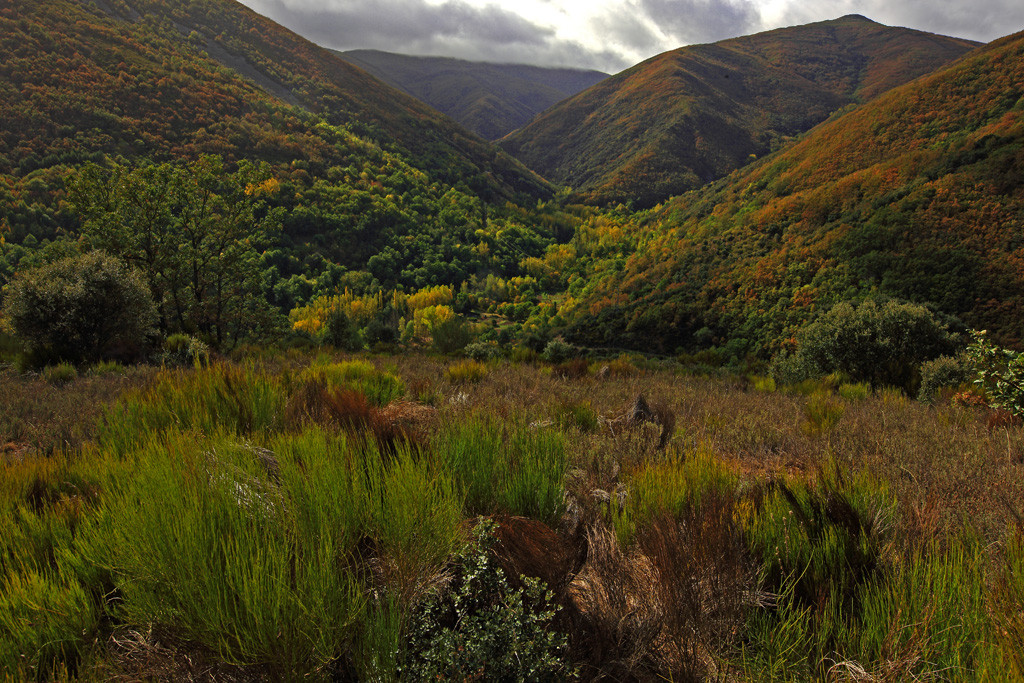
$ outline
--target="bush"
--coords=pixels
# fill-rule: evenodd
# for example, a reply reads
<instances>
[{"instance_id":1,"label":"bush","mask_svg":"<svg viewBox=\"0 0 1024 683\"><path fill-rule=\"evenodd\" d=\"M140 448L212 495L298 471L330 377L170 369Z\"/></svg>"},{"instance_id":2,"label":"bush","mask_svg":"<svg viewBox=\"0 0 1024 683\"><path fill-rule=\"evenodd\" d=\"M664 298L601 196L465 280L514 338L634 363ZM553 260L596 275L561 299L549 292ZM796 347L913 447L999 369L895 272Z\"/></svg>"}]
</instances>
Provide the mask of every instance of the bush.
<instances>
[{"instance_id":1,"label":"bush","mask_svg":"<svg viewBox=\"0 0 1024 683\"><path fill-rule=\"evenodd\" d=\"M318 382L329 387L354 389L363 393L371 403L377 406L383 406L404 396L406 391L405 383L397 376L389 372L377 369L373 364L366 361L348 361L340 363L329 363L317 362L302 372L299 379L304 382Z\"/></svg>"},{"instance_id":2,"label":"bush","mask_svg":"<svg viewBox=\"0 0 1024 683\"><path fill-rule=\"evenodd\" d=\"M550 624L558 609L550 593L538 579L523 578L524 587L514 591L506 575L490 555L493 524L483 522L475 528L477 539L459 558L456 573L456 588L450 593L426 602L413 617L402 680L419 681L451 680L456 681L483 680L500 681L570 681L572 672L566 663L567 638L551 629Z\"/></svg>"},{"instance_id":3,"label":"bush","mask_svg":"<svg viewBox=\"0 0 1024 683\"><path fill-rule=\"evenodd\" d=\"M938 396L940 389L947 388L955 389L971 380L970 370L963 360L957 357L943 356L927 362L921 365L921 385L917 400L926 403L932 403Z\"/></svg>"},{"instance_id":4,"label":"bush","mask_svg":"<svg viewBox=\"0 0 1024 683\"><path fill-rule=\"evenodd\" d=\"M168 336L164 343L164 352L161 358L164 365L171 366L200 366L209 363L209 347L202 341L194 337L179 333Z\"/></svg>"},{"instance_id":5,"label":"bush","mask_svg":"<svg viewBox=\"0 0 1024 683\"><path fill-rule=\"evenodd\" d=\"M896 386L908 391L914 389L918 379L918 368L922 362L955 352L959 339L925 306L889 300L881 303L870 300L855 306L849 303L839 303L800 334L798 355L811 366L826 372L843 371L855 382L869 382L874 386Z\"/></svg>"},{"instance_id":6,"label":"bush","mask_svg":"<svg viewBox=\"0 0 1024 683\"><path fill-rule=\"evenodd\" d=\"M543 358L550 363L559 364L564 362L579 355L579 348L566 342L560 337L549 341L543 350Z\"/></svg>"},{"instance_id":7,"label":"bush","mask_svg":"<svg viewBox=\"0 0 1024 683\"><path fill-rule=\"evenodd\" d=\"M465 360L451 365L445 370L445 376L448 381L453 384L474 383L480 382L486 376L488 371L486 365L474 360Z\"/></svg>"},{"instance_id":8,"label":"bush","mask_svg":"<svg viewBox=\"0 0 1024 683\"><path fill-rule=\"evenodd\" d=\"M464 352L468 358L477 361L484 362L500 356L500 349L495 343L475 342L467 345L464 349Z\"/></svg>"},{"instance_id":9,"label":"bush","mask_svg":"<svg viewBox=\"0 0 1024 683\"><path fill-rule=\"evenodd\" d=\"M157 320L157 311L148 287L140 274L120 260L101 251L62 259L38 268L18 273L11 282L4 306L4 315L16 337L24 342L29 352L37 361L60 360L77 363L114 359L124 361L136 360L143 355Z\"/></svg>"}]
</instances>

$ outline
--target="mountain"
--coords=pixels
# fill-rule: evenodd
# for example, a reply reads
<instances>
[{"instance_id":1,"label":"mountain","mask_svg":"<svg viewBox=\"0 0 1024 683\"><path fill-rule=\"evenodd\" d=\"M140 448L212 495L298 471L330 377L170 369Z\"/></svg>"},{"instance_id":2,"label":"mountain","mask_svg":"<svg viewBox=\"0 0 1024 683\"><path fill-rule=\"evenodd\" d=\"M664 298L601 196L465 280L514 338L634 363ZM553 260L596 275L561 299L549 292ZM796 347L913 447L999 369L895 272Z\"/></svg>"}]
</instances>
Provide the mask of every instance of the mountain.
<instances>
[{"instance_id":1,"label":"mountain","mask_svg":"<svg viewBox=\"0 0 1024 683\"><path fill-rule=\"evenodd\" d=\"M206 155L220 155L229 170L242 160L268 164L277 189L267 201L281 218L281 234L262 257L267 295L285 312L297 301L345 287L451 285L476 275L517 276L522 258L541 255L560 227L554 219L541 220L539 205L553 196L554 187L515 160L430 107L231 0L15 0L0 4L0 288L16 270L74 246L81 218L66 185L84 164L186 164Z\"/></svg>"},{"instance_id":2,"label":"mountain","mask_svg":"<svg viewBox=\"0 0 1024 683\"><path fill-rule=\"evenodd\" d=\"M402 157L449 184L463 183L486 198L510 198L517 194L544 197L550 188L534 174L434 110L232 0L101 0L89 3L66 0L14 0L0 10L4 40L0 48L0 120L4 120L0 148L0 171L25 173L57 162L71 163L103 154L163 157L215 152L231 158L247 157L286 161L304 137L315 136L318 122L342 127Z\"/></svg>"},{"instance_id":3,"label":"mountain","mask_svg":"<svg viewBox=\"0 0 1024 683\"><path fill-rule=\"evenodd\" d=\"M977 329L988 329L1005 344L1020 344L1024 327L1024 32L989 44L945 69L891 91L853 111L822 124L794 144L706 188L676 198L629 226L639 247L631 254L623 252L599 264L586 288L574 293L579 302L570 313L569 336L599 344L692 348L713 337L766 355L787 345L799 327L836 302L878 295L929 304Z\"/></svg>"},{"instance_id":4,"label":"mountain","mask_svg":"<svg viewBox=\"0 0 1024 683\"><path fill-rule=\"evenodd\" d=\"M721 177L819 123L844 106L865 101L954 60L978 45L970 41L880 25L858 15L665 52L610 78L548 110L530 124L503 139L500 146L555 183L570 185L589 201L603 204L633 201L636 207L646 207Z\"/></svg>"},{"instance_id":5,"label":"mountain","mask_svg":"<svg viewBox=\"0 0 1024 683\"><path fill-rule=\"evenodd\" d=\"M608 74L599 71L561 68L547 68L517 64L497 64L436 57L417 57L373 50L353 50L336 54L385 82L425 102L486 139L495 140L528 123L533 117L557 103L607 78Z\"/></svg>"}]
</instances>

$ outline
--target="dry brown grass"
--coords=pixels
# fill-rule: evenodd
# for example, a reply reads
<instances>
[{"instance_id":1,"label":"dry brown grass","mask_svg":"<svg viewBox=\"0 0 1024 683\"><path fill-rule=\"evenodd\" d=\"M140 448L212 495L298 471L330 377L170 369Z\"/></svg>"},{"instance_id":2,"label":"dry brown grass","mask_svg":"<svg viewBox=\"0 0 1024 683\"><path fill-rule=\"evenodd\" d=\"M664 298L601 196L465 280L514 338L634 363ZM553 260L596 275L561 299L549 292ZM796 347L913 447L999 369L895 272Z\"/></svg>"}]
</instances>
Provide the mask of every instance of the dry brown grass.
<instances>
[{"instance_id":1,"label":"dry brown grass","mask_svg":"<svg viewBox=\"0 0 1024 683\"><path fill-rule=\"evenodd\" d=\"M97 376L85 374L72 381L59 385L48 383L35 374L19 374L12 370L0 370L0 462L21 457L30 452L50 455L59 450L73 451L95 436L96 428L105 408L130 389L142 386L156 373L156 369L144 366L129 369L126 373Z\"/></svg>"}]
</instances>

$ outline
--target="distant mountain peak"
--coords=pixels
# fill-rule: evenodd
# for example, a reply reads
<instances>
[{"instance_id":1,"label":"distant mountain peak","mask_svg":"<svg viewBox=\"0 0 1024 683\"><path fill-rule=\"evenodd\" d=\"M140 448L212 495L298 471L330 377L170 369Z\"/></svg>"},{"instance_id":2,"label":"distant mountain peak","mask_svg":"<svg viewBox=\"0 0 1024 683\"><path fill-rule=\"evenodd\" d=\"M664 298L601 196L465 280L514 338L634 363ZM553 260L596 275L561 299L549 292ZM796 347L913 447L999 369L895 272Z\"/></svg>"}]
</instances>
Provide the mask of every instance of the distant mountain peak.
<instances>
[{"instance_id":1,"label":"distant mountain peak","mask_svg":"<svg viewBox=\"0 0 1024 683\"><path fill-rule=\"evenodd\" d=\"M848 105L866 102L888 90L940 68L976 47L976 42L880 24L857 14L838 19L778 29L704 45L693 45L657 55L565 101L502 140L502 147L549 180L574 187L583 199L600 204L633 202L636 207L647 207L721 177L780 146Z\"/></svg>"}]
</instances>

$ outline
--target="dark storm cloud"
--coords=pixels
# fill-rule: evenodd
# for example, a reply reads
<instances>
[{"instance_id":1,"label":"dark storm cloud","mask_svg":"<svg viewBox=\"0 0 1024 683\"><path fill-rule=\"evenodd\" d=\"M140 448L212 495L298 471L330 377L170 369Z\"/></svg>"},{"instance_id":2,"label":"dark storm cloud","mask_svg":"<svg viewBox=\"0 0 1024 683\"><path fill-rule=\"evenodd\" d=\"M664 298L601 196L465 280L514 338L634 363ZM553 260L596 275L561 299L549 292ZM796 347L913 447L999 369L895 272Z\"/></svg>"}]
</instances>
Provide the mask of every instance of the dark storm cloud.
<instances>
[{"instance_id":1,"label":"dark storm cloud","mask_svg":"<svg viewBox=\"0 0 1024 683\"><path fill-rule=\"evenodd\" d=\"M761 29L761 15L755 3L747 0L640 0L639 4L644 14L656 24L662 32L679 44L704 43L747 34Z\"/></svg>"},{"instance_id":2,"label":"dark storm cloud","mask_svg":"<svg viewBox=\"0 0 1024 683\"><path fill-rule=\"evenodd\" d=\"M345 0L341 2L290 0L244 0L244 4L321 45L341 50L363 48L423 55L436 55L488 61L520 62L550 65L605 67L622 59L608 50L592 51L580 45L556 40L554 28L536 24L515 13L494 5L476 7L460 0L452 0L436 5L419 0Z\"/></svg>"}]
</instances>

